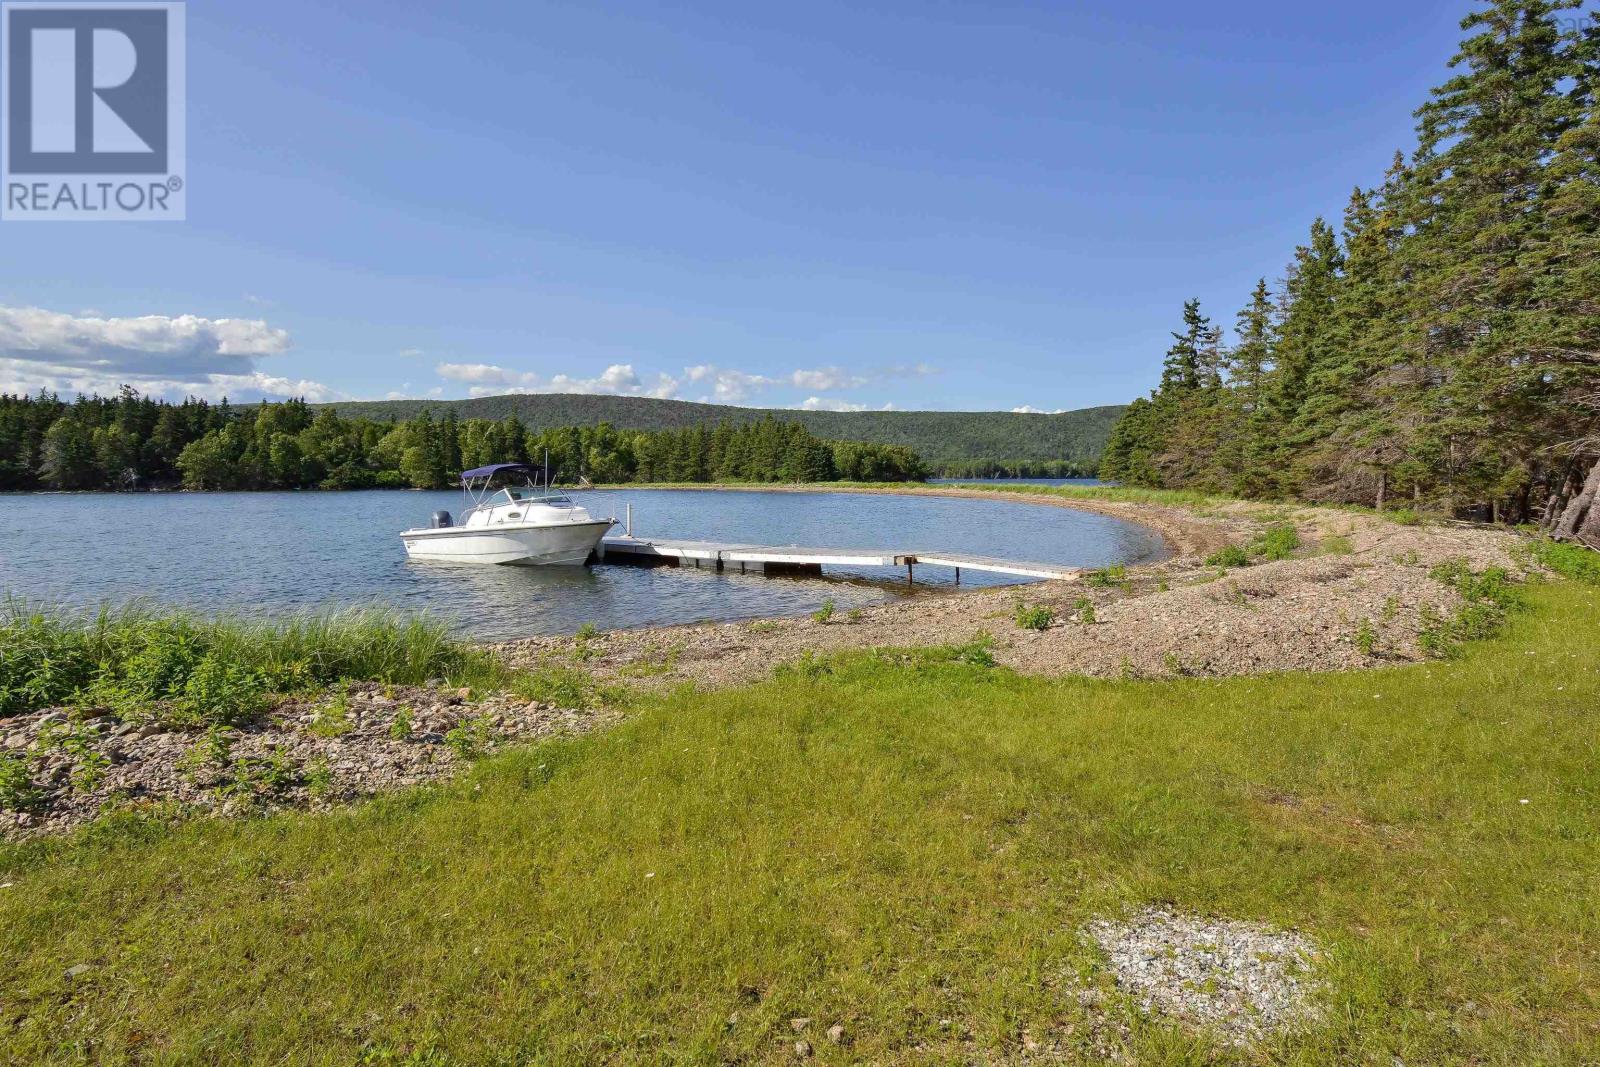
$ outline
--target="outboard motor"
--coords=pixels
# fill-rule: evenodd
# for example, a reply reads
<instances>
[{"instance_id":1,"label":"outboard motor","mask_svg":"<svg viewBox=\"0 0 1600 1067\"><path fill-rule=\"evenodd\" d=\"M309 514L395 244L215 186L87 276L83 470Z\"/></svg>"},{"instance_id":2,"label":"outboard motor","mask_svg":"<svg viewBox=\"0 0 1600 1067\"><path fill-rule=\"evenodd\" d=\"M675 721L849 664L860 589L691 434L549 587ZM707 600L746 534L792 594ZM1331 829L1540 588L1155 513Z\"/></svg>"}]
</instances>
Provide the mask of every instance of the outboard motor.
<instances>
[{"instance_id":1,"label":"outboard motor","mask_svg":"<svg viewBox=\"0 0 1600 1067\"><path fill-rule=\"evenodd\" d=\"M431 526L436 529L449 528L453 526L453 521L451 513L447 510L436 510L432 515Z\"/></svg>"}]
</instances>

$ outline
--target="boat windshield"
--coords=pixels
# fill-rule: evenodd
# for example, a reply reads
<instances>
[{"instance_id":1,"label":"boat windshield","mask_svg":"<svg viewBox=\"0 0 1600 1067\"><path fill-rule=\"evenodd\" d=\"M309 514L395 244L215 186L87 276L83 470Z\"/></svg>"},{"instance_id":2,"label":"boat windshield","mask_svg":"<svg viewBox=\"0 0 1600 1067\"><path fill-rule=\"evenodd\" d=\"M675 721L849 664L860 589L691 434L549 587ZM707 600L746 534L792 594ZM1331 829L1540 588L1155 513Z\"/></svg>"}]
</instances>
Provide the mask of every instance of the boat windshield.
<instances>
[{"instance_id":1,"label":"boat windshield","mask_svg":"<svg viewBox=\"0 0 1600 1067\"><path fill-rule=\"evenodd\" d=\"M540 505L561 508L574 508L574 504L564 491L540 483L526 470L513 469L496 471L488 476L468 478L462 486L470 504L463 513L463 519L475 513L509 505Z\"/></svg>"},{"instance_id":2,"label":"boat windshield","mask_svg":"<svg viewBox=\"0 0 1600 1067\"><path fill-rule=\"evenodd\" d=\"M504 487L486 502L491 505L518 502L533 502L547 504L554 506L572 506L572 502L565 492L554 488L534 487Z\"/></svg>"}]
</instances>

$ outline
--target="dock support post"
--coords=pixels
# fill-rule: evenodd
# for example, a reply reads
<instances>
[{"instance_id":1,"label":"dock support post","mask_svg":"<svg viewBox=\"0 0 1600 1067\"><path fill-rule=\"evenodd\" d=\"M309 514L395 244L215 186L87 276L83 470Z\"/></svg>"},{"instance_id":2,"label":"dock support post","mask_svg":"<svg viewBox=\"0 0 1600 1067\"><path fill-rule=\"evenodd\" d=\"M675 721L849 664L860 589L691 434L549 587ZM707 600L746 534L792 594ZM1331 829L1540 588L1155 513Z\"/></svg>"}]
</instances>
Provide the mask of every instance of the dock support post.
<instances>
[{"instance_id":1,"label":"dock support post","mask_svg":"<svg viewBox=\"0 0 1600 1067\"><path fill-rule=\"evenodd\" d=\"M632 524L632 507L631 503L626 504L626 523L625 530L626 534L630 539L633 535Z\"/></svg>"},{"instance_id":2,"label":"dock support post","mask_svg":"<svg viewBox=\"0 0 1600 1067\"><path fill-rule=\"evenodd\" d=\"M954 567L954 585L960 585L961 572L959 567Z\"/></svg>"},{"instance_id":3,"label":"dock support post","mask_svg":"<svg viewBox=\"0 0 1600 1067\"><path fill-rule=\"evenodd\" d=\"M907 582L908 586L914 585L914 564L910 562L907 562Z\"/></svg>"}]
</instances>

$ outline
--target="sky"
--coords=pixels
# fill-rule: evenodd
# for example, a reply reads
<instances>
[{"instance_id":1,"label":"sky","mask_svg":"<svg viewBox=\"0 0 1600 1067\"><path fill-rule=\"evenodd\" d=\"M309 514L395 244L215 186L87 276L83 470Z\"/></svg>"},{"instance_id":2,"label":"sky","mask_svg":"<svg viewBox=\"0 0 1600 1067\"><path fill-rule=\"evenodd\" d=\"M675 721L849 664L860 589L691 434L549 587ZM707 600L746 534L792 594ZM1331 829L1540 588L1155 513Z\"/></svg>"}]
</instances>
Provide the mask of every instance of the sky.
<instances>
[{"instance_id":1,"label":"sky","mask_svg":"<svg viewBox=\"0 0 1600 1067\"><path fill-rule=\"evenodd\" d=\"M664 4L445 3L194 0L187 9L187 221L0 224L0 391L114 391L123 381L153 395L326 400L477 396L519 391L602 392L778 407L1051 411L1125 402L1151 389L1186 297L1228 325L1258 277L1276 280L1318 214L1337 220L1353 185L1376 183L1395 150L1413 146L1413 111L1445 76L1467 0L1318 4L1227 2Z\"/></svg>"}]
</instances>

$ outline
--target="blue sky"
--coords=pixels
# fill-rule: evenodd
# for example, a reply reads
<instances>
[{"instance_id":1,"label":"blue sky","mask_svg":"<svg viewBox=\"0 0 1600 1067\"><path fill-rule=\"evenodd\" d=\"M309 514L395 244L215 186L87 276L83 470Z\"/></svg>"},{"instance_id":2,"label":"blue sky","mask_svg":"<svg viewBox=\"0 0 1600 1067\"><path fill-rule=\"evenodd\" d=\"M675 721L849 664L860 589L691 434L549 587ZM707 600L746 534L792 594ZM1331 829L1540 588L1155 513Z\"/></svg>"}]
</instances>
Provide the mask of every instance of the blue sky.
<instances>
[{"instance_id":1,"label":"blue sky","mask_svg":"<svg viewBox=\"0 0 1600 1067\"><path fill-rule=\"evenodd\" d=\"M1185 297L1228 324L1257 277L1276 278L1316 214L1337 218L1353 184L1376 182L1395 148L1411 148L1412 111L1445 75L1465 1L1287 3L834 4L248 3L197 0L188 6L188 220L182 223L0 224L0 389L107 388L124 379L150 392L366 398L469 395L524 390L605 391L782 406L1051 410L1125 401L1151 388Z\"/></svg>"}]
</instances>

